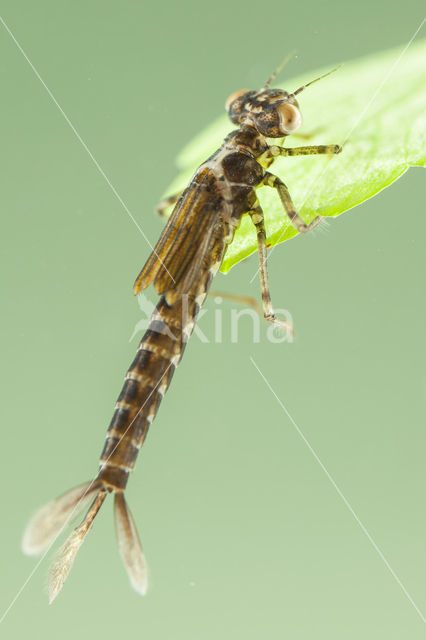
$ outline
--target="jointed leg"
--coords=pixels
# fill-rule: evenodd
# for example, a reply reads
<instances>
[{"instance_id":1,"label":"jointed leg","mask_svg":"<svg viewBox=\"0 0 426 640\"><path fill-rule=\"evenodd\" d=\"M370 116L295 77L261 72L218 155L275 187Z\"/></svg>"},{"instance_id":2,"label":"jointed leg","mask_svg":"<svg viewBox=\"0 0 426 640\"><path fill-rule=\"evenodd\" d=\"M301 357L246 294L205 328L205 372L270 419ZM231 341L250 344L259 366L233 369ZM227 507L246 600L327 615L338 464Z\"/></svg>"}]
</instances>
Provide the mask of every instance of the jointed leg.
<instances>
[{"instance_id":1,"label":"jointed leg","mask_svg":"<svg viewBox=\"0 0 426 640\"><path fill-rule=\"evenodd\" d=\"M338 145L311 145L292 148L287 148L276 145L271 145L268 149L257 161L264 162L270 160L268 159L284 156L312 155L337 154L342 151L342 147Z\"/></svg>"},{"instance_id":2,"label":"jointed leg","mask_svg":"<svg viewBox=\"0 0 426 640\"><path fill-rule=\"evenodd\" d=\"M269 186L277 189L280 198L287 214L294 227L301 233L305 233L313 229L321 222L322 218L321 216L317 216L308 226L297 213L286 185L276 176L268 172L266 172L264 176L263 183L265 186Z\"/></svg>"},{"instance_id":3,"label":"jointed leg","mask_svg":"<svg viewBox=\"0 0 426 640\"><path fill-rule=\"evenodd\" d=\"M165 211L172 205L176 203L180 196L182 195L183 191L181 191L168 197L162 200L156 207L156 212L162 217L166 217Z\"/></svg>"},{"instance_id":4,"label":"jointed leg","mask_svg":"<svg viewBox=\"0 0 426 640\"><path fill-rule=\"evenodd\" d=\"M259 258L259 269L261 286L263 313L264 317L267 321L277 325L292 334L294 329L291 324L276 318L273 310L270 291L267 268L267 259L266 236L263 212L259 204L253 210L249 212L253 223L256 226Z\"/></svg>"},{"instance_id":5,"label":"jointed leg","mask_svg":"<svg viewBox=\"0 0 426 640\"><path fill-rule=\"evenodd\" d=\"M255 298L250 296L245 296L214 290L210 290L209 295L211 297L219 297L228 300L233 301L239 304L248 306L252 308L263 318L263 310L261 306Z\"/></svg>"}]
</instances>

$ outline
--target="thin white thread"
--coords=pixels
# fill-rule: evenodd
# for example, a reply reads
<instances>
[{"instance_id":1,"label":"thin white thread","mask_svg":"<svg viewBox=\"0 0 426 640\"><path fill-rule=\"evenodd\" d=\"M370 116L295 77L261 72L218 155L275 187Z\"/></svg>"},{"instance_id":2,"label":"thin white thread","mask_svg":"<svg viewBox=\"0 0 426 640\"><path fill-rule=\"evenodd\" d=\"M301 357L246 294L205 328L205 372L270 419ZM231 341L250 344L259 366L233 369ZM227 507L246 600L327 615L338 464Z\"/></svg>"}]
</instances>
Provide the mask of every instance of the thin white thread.
<instances>
[{"instance_id":1,"label":"thin white thread","mask_svg":"<svg viewBox=\"0 0 426 640\"><path fill-rule=\"evenodd\" d=\"M343 143L341 144L342 148L353 132L358 126L380 91L391 75L403 56L406 52L421 29L426 19L424 18L396 60L392 65L389 71L375 91L353 126L345 137ZM323 176L328 169L330 165L336 158L332 157L329 162L312 183L308 189L302 202L299 209L303 207L306 201L313 189L315 185ZM277 241L271 249L268 256L270 258L274 250L278 245L286 230L285 228L282 232ZM260 268L259 266L250 281L251 284L259 272ZM265 258L262 265L265 266L267 259Z\"/></svg>"},{"instance_id":2,"label":"thin white thread","mask_svg":"<svg viewBox=\"0 0 426 640\"><path fill-rule=\"evenodd\" d=\"M49 88L44 81L39 73L2 17L0 15L0 21L29 65L36 76L62 115L74 134L89 156L93 163L108 185L117 199L120 203L156 256L165 270L175 283L174 279L155 250L144 232L111 182L86 144L62 108Z\"/></svg>"},{"instance_id":3,"label":"thin white thread","mask_svg":"<svg viewBox=\"0 0 426 640\"><path fill-rule=\"evenodd\" d=\"M276 393L252 357L249 357L252 363L277 401L308 448L311 453L314 457L340 497L379 556L401 589L420 617L424 623L426 620L421 611L407 590L370 534L352 507L323 463L293 418Z\"/></svg>"}]
</instances>

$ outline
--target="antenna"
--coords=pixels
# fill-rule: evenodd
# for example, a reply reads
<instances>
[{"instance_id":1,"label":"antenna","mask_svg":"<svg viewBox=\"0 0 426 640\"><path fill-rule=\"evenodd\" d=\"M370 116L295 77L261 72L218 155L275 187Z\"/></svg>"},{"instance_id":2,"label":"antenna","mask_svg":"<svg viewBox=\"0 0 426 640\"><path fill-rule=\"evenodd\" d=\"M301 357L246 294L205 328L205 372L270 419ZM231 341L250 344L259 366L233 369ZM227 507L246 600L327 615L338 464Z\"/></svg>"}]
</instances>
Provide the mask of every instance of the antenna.
<instances>
[{"instance_id":1,"label":"antenna","mask_svg":"<svg viewBox=\"0 0 426 640\"><path fill-rule=\"evenodd\" d=\"M304 90L306 88L316 82L328 76L338 70L342 65L342 63L335 68L328 72L315 79L304 85L303 85L296 90L290 95L294 96L298 94Z\"/></svg>"},{"instance_id":2,"label":"antenna","mask_svg":"<svg viewBox=\"0 0 426 640\"><path fill-rule=\"evenodd\" d=\"M280 64L274 71L268 79L266 83L263 88L263 90L269 88L269 87L271 83L281 71L282 69L288 61L292 58L296 51L297 50L293 50L286 56Z\"/></svg>"}]
</instances>

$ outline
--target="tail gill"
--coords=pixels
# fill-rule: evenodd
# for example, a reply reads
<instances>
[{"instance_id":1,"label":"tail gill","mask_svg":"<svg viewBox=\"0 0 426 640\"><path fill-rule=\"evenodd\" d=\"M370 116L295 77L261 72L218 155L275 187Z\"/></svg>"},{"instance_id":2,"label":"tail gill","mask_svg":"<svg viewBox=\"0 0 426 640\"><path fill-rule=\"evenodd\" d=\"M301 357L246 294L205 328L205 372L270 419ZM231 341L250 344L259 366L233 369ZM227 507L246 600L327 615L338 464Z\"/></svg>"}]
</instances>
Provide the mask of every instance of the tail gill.
<instances>
[{"instance_id":1,"label":"tail gill","mask_svg":"<svg viewBox=\"0 0 426 640\"><path fill-rule=\"evenodd\" d=\"M33 516L24 533L22 544L23 551L28 555L47 553L57 538L68 524L93 500L83 520L71 533L56 555L49 572L48 587L49 603L53 602L61 589L73 565L76 555L92 526L95 518L107 495L112 490L97 479L72 489L43 507ZM147 588L147 566L133 518L126 502L122 491L116 491L114 508L117 536L120 554L132 585L141 595L145 595Z\"/></svg>"}]
</instances>

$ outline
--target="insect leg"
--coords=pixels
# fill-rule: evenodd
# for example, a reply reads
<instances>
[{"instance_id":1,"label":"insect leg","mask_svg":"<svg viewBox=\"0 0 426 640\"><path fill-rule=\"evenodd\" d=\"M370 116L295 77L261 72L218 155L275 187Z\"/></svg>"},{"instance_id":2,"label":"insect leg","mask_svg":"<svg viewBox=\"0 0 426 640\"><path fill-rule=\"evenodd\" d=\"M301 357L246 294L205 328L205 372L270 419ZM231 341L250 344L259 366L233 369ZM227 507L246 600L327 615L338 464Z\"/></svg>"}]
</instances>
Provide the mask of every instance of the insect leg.
<instances>
[{"instance_id":1,"label":"insect leg","mask_svg":"<svg viewBox=\"0 0 426 640\"><path fill-rule=\"evenodd\" d=\"M328 154L337 154L342 151L342 147L338 145L335 144L331 145L311 145L292 148L286 148L275 145L271 145L265 153L257 161L263 162L268 160L271 158L275 158L279 156L288 156Z\"/></svg>"},{"instance_id":2,"label":"insect leg","mask_svg":"<svg viewBox=\"0 0 426 640\"><path fill-rule=\"evenodd\" d=\"M287 214L294 227L301 233L305 233L316 227L322 221L322 216L317 216L310 224L306 224L303 220L297 213L286 185L282 182L280 178L266 171L263 180L264 185L277 189L280 198Z\"/></svg>"},{"instance_id":3,"label":"insect leg","mask_svg":"<svg viewBox=\"0 0 426 640\"><path fill-rule=\"evenodd\" d=\"M248 296L243 296L215 290L211 290L209 294L210 297L219 297L228 300L233 301L239 304L248 306L252 308L263 318L264 315L262 306L258 302L254 297Z\"/></svg>"},{"instance_id":4,"label":"insect leg","mask_svg":"<svg viewBox=\"0 0 426 640\"><path fill-rule=\"evenodd\" d=\"M258 202L252 210L248 212L256 229L258 246L259 262L259 269L261 286L263 313L264 317L267 321L277 325L286 331L293 335L293 328L291 324L277 318L274 313L271 299L267 267L267 259L266 236L263 212Z\"/></svg>"},{"instance_id":5,"label":"insect leg","mask_svg":"<svg viewBox=\"0 0 426 640\"><path fill-rule=\"evenodd\" d=\"M183 192L183 190L170 196L160 201L156 207L156 212L162 217L167 217L166 215L166 211L171 205L175 204Z\"/></svg>"}]
</instances>

